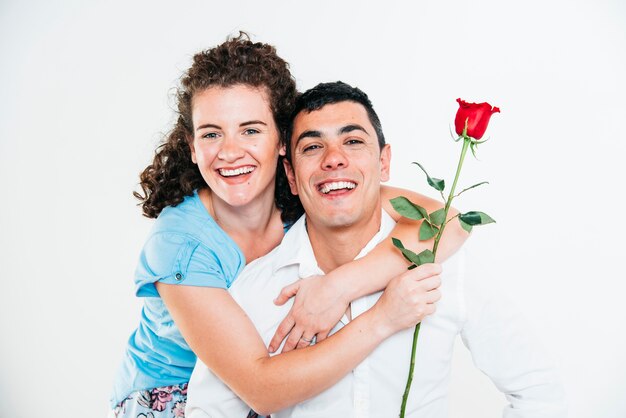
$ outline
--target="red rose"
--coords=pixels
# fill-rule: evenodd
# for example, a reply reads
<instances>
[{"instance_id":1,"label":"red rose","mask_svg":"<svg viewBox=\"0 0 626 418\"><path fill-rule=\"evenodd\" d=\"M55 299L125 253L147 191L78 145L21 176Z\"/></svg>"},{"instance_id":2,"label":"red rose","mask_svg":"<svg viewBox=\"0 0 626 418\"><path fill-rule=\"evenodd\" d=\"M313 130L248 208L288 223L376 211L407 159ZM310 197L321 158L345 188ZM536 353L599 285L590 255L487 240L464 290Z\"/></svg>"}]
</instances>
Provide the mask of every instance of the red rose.
<instances>
[{"instance_id":1,"label":"red rose","mask_svg":"<svg viewBox=\"0 0 626 418\"><path fill-rule=\"evenodd\" d=\"M457 101L460 105L455 118L455 127L458 135L462 135L465 127L466 119L467 121L467 136L474 138L476 140L482 138L487 128L490 118L493 113L499 113L500 111L498 107L493 107L487 103L468 103L459 98Z\"/></svg>"}]
</instances>

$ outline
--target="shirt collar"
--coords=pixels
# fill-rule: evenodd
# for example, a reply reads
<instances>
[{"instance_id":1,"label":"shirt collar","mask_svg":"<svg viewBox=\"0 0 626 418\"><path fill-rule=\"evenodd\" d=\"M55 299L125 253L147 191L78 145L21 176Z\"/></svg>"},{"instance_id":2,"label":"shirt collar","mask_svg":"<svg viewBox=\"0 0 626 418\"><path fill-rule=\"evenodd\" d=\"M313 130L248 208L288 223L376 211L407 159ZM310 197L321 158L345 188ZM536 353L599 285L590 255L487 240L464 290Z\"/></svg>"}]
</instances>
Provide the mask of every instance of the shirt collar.
<instances>
[{"instance_id":1,"label":"shirt collar","mask_svg":"<svg viewBox=\"0 0 626 418\"><path fill-rule=\"evenodd\" d=\"M276 261L273 268L273 273L275 273L280 269L292 265L298 265L299 273L299 277L307 277L313 275L319 275L323 273L317 264L315 257L308 235L306 228L306 215L302 215L291 227L284 237L276 252Z\"/></svg>"},{"instance_id":2,"label":"shirt collar","mask_svg":"<svg viewBox=\"0 0 626 418\"><path fill-rule=\"evenodd\" d=\"M273 267L273 273L275 273L280 269L292 265L298 265L299 277L303 278L313 275L320 275L324 274L318 265L312 248L306 228L306 215L302 215L293 225L285 235L280 245L276 250L276 261ZM379 243L388 236L395 225L395 222L388 213L381 209L382 213L381 220L381 225L378 231L360 252L356 258L360 258L370 251Z\"/></svg>"}]
</instances>

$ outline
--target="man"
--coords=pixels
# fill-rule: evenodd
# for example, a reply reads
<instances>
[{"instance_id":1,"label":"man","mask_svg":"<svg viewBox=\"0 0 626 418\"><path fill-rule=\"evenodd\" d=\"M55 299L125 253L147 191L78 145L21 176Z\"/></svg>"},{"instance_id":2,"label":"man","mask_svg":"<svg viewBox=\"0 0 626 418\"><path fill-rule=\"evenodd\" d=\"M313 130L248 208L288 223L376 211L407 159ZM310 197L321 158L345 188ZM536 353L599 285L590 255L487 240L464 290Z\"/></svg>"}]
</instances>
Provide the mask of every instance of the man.
<instances>
[{"instance_id":1,"label":"man","mask_svg":"<svg viewBox=\"0 0 626 418\"><path fill-rule=\"evenodd\" d=\"M390 233L394 223L381 208L380 183L388 177L390 149L384 142L378 119L367 96L356 88L338 82L319 85L300 96L296 106L296 116L292 124L286 167L292 192L300 197L306 213L290 230L279 247L263 259L249 266L230 289L233 296L246 311L264 339L268 343L289 306L275 307L271 301L283 286L303 277L331 270L367 252ZM476 278L466 277L464 259L461 252L444 263L441 290L443 297L437 304L437 311L422 321L413 383L407 408L407 417L447 417L447 400L452 352L456 336L460 334L472 354L475 364L490 377L511 403L504 411L504 417L565 417L562 391L551 367L526 338L523 321L503 301L491 298L474 283ZM274 413L274 417L397 417L408 371L413 330L404 330L388 338L349 374L328 390L306 401ZM204 411L211 416L241 416L248 408L202 364L198 362L190 383L188 411ZM373 306L380 296L380 292L353 301L335 331Z\"/></svg>"}]
</instances>

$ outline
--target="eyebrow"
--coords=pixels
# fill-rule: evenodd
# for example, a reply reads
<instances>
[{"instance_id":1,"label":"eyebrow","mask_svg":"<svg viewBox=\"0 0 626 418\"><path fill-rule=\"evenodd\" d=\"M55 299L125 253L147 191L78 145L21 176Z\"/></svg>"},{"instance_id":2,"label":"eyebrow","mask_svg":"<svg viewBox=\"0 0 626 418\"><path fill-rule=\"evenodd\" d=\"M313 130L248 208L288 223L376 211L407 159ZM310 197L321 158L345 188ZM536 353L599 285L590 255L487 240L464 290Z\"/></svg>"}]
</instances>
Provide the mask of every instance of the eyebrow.
<instances>
[{"instance_id":1,"label":"eyebrow","mask_svg":"<svg viewBox=\"0 0 626 418\"><path fill-rule=\"evenodd\" d=\"M353 131L358 130L363 132L369 136L369 134L365 128L360 125L356 124L351 124L343 127L338 130L338 133L341 134L349 133Z\"/></svg>"},{"instance_id":2,"label":"eyebrow","mask_svg":"<svg viewBox=\"0 0 626 418\"><path fill-rule=\"evenodd\" d=\"M300 134L296 140L296 146L299 142L299 141L305 138L310 137L317 138L321 138L321 132L316 130L306 130Z\"/></svg>"},{"instance_id":3,"label":"eyebrow","mask_svg":"<svg viewBox=\"0 0 626 418\"><path fill-rule=\"evenodd\" d=\"M356 124L349 124L338 129L337 132L339 135L349 133L353 131L358 130L363 132L369 136L367 130L360 125ZM316 130L306 130L300 134L296 140L296 146L299 141L303 139L308 137L317 138L321 138L322 136L321 132Z\"/></svg>"},{"instance_id":4,"label":"eyebrow","mask_svg":"<svg viewBox=\"0 0 626 418\"><path fill-rule=\"evenodd\" d=\"M258 124L266 126L268 125L264 122L259 120L253 120L244 122L238 125L241 127ZM222 129L219 125L209 123L198 126L196 129L196 131L203 129L209 128Z\"/></svg>"},{"instance_id":5,"label":"eyebrow","mask_svg":"<svg viewBox=\"0 0 626 418\"><path fill-rule=\"evenodd\" d=\"M196 128L196 131L203 129L210 128L221 129L221 127L217 125L208 123L206 124L201 125Z\"/></svg>"},{"instance_id":6,"label":"eyebrow","mask_svg":"<svg viewBox=\"0 0 626 418\"><path fill-rule=\"evenodd\" d=\"M252 120L250 121L244 122L239 125L241 127L245 126L258 124L266 126L268 125L264 122L259 120Z\"/></svg>"}]
</instances>

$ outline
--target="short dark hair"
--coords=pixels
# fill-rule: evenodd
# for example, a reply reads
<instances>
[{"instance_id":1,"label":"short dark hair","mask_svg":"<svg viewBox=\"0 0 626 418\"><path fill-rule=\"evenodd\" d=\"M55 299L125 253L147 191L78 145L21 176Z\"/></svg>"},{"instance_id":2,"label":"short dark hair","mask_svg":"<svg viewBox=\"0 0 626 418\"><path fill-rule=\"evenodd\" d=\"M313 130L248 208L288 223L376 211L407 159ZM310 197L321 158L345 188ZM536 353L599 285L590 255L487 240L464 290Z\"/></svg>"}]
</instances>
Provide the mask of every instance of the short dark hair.
<instances>
[{"instance_id":1,"label":"short dark hair","mask_svg":"<svg viewBox=\"0 0 626 418\"><path fill-rule=\"evenodd\" d=\"M371 102L366 93L356 87L351 86L341 81L335 81L337 82L321 83L301 94L297 97L291 120L288 126L286 138L287 145L286 156L287 160L291 162L291 137L293 133L293 127L295 118L300 112L305 111L309 113L313 111L318 110L329 104L334 104L346 101L351 101L362 105L365 109L368 115L369 120L375 130L381 150L385 144L385 140L380 119L375 111Z\"/></svg>"}]
</instances>

